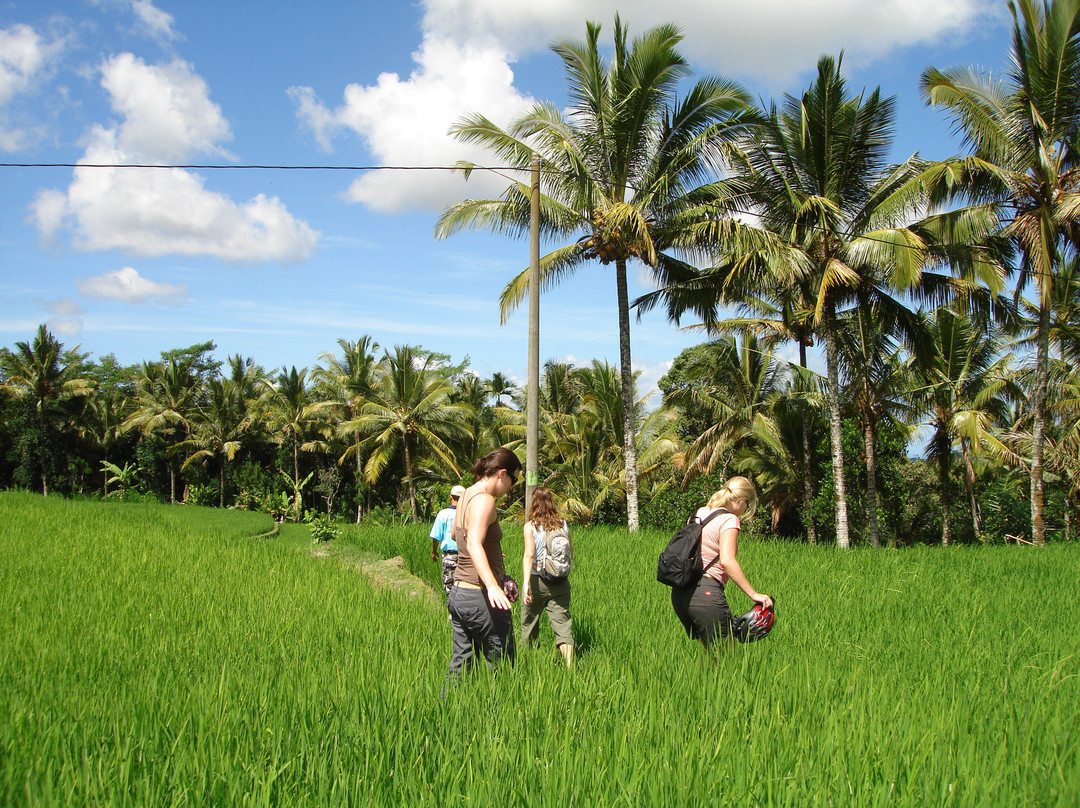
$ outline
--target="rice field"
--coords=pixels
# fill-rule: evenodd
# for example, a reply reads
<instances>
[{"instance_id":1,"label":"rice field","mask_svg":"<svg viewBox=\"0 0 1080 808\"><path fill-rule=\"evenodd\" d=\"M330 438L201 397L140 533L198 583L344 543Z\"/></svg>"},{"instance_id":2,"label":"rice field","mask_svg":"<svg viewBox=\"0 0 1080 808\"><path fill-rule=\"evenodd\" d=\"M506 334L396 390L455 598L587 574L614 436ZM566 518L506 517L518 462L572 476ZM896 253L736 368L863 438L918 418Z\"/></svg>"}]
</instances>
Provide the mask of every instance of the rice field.
<instances>
[{"instance_id":1,"label":"rice field","mask_svg":"<svg viewBox=\"0 0 1080 808\"><path fill-rule=\"evenodd\" d=\"M563 668L545 621L540 648L518 650L517 664L494 677L480 672L439 699L449 656L450 630L441 596L423 599L371 582L354 560L402 554L407 567L437 587L426 527L347 531L324 558L315 556L305 527L290 526L272 537L266 516L195 508L70 501L8 491L0 495L0 804L22 806L389 805L730 806L1074 806L1080 803L1080 548L1073 546L838 551L772 542L743 542L739 557L752 582L777 600L777 627L766 641L736 648L713 665L683 635L654 571L666 534L598 528L576 532L573 610L579 653L572 671ZM520 528L507 526L507 570L520 570ZM740 592L728 591L736 614L750 605Z\"/></svg>"}]
</instances>

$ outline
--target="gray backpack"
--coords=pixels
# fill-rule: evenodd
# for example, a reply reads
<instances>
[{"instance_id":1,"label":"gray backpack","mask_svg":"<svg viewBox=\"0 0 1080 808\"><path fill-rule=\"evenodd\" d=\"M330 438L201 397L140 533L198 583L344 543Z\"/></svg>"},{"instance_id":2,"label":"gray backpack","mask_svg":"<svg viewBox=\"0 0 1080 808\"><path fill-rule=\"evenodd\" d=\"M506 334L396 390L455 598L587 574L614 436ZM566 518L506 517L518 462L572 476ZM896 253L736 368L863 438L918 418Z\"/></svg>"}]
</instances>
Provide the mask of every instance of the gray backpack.
<instances>
[{"instance_id":1,"label":"gray backpack","mask_svg":"<svg viewBox=\"0 0 1080 808\"><path fill-rule=\"evenodd\" d=\"M544 580L551 581L565 579L568 575L572 566L572 545L565 524L545 534L545 557L540 575Z\"/></svg>"}]
</instances>

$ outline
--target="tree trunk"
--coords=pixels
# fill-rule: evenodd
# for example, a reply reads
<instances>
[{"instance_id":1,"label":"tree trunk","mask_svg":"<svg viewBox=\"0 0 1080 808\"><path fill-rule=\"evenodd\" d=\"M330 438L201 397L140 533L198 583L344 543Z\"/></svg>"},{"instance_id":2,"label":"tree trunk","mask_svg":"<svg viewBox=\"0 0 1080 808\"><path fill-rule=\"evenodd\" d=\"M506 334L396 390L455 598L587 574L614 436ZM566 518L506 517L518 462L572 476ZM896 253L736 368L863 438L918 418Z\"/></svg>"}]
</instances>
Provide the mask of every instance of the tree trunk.
<instances>
[{"instance_id":1,"label":"tree trunk","mask_svg":"<svg viewBox=\"0 0 1080 808\"><path fill-rule=\"evenodd\" d=\"M1049 305L1041 300L1040 305L1036 352L1036 379L1033 394L1032 454L1031 463L1031 509L1032 539L1035 544L1040 546L1046 543L1044 512L1043 459L1047 393L1049 381L1048 352L1049 332Z\"/></svg>"},{"instance_id":2,"label":"tree trunk","mask_svg":"<svg viewBox=\"0 0 1080 808\"><path fill-rule=\"evenodd\" d=\"M408 489L412 519L414 524L419 522L414 484L412 472L411 454L409 450L407 437L404 443L404 451Z\"/></svg>"},{"instance_id":3,"label":"tree trunk","mask_svg":"<svg viewBox=\"0 0 1080 808\"><path fill-rule=\"evenodd\" d=\"M867 481L867 515L871 544L875 548L880 548L880 541L878 519L878 503L876 471L875 431L872 413L867 412L864 435Z\"/></svg>"},{"instance_id":4,"label":"tree trunk","mask_svg":"<svg viewBox=\"0 0 1080 808\"><path fill-rule=\"evenodd\" d=\"M817 537L816 528L811 511L811 504L813 500L812 461L809 424L809 418L803 420L802 442L803 446L803 488L805 524L809 544L813 546L817 545ZM800 364L803 369L807 369L806 340L799 340Z\"/></svg>"},{"instance_id":5,"label":"tree trunk","mask_svg":"<svg viewBox=\"0 0 1080 808\"><path fill-rule=\"evenodd\" d=\"M627 525L629 532L636 533L639 528L638 477L636 447L636 426L634 416L634 384L631 360L629 306L625 260L618 260L616 264L618 302L620 363L622 390L623 424L623 442L627 515Z\"/></svg>"},{"instance_id":6,"label":"tree trunk","mask_svg":"<svg viewBox=\"0 0 1080 808\"><path fill-rule=\"evenodd\" d=\"M951 500L949 488L951 452L947 435L942 427L937 432L934 439L937 445L940 497L943 523L942 532L942 546L949 546L951 537L950 522Z\"/></svg>"},{"instance_id":7,"label":"tree trunk","mask_svg":"<svg viewBox=\"0 0 1080 808\"><path fill-rule=\"evenodd\" d=\"M968 441L965 437L961 442L961 449L964 472L965 485L972 514L972 521L975 541L979 540L981 532L981 522L975 490L975 474Z\"/></svg>"},{"instance_id":8,"label":"tree trunk","mask_svg":"<svg viewBox=\"0 0 1080 808\"><path fill-rule=\"evenodd\" d=\"M362 482L362 466L359 447L359 437L354 437L356 448L356 469L357 501L356 524L360 524L362 513L362 501L363 497Z\"/></svg>"},{"instance_id":9,"label":"tree trunk","mask_svg":"<svg viewBox=\"0 0 1080 808\"><path fill-rule=\"evenodd\" d=\"M219 472L219 508L224 508L224 471L225 463L223 459L220 465Z\"/></svg>"},{"instance_id":10,"label":"tree trunk","mask_svg":"<svg viewBox=\"0 0 1080 808\"><path fill-rule=\"evenodd\" d=\"M44 416L41 409L41 405L39 404L38 412L39 428L39 459L43 497L47 497L48 494L46 468L46 455L45 424Z\"/></svg>"},{"instance_id":11,"label":"tree trunk","mask_svg":"<svg viewBox=\"0 0 1080 808\"><path fill-rule=\"evenodd\" d=\"M842 424L838 374L838 347L833 320L830 311L825 330L828 383L828 396L830 423L830 436L834 485L834 498L837 546L842 549L850 548L849 528L844 470L845 463L842 439Z\"/></svg>"}]
</instances>

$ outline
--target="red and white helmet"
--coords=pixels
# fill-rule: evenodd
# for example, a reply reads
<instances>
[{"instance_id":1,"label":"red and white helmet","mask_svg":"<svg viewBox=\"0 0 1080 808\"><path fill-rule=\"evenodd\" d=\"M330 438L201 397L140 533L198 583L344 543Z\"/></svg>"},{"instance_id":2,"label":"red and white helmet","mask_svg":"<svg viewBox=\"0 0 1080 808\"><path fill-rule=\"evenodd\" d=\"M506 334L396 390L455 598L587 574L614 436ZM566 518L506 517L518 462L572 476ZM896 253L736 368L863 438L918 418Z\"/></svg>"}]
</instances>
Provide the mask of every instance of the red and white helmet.
<instances>
[{"instance_id":1,"label":"red and white helmet","mask_svg":"<svg viewBox=\"0 0 1080 808\"><path fill-rule=\"evenodd\" d=\"M764 607L760 604L756 604L750 611L734 619L734 634L740 642L751 642L762 639L768 635L773 627L775 616L774 606Z\"/></svg>"}]
</instances>

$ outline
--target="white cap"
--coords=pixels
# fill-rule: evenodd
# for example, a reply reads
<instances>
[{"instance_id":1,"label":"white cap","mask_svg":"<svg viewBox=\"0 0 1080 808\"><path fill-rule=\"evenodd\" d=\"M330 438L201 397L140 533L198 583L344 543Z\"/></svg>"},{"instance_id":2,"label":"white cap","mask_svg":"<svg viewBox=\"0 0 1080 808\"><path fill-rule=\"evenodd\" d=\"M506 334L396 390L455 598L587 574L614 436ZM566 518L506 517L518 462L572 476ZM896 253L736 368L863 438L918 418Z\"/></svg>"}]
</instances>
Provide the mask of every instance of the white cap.
<instances>
[{"instance_id":1,"label":"white cap","mask_svg":"<svg viewBox=\"0 0 1080 808\"><path fill-rule=\"evenodd\" d=\"M456 485L451 488L450 495L453 498L459 498L464 495L466 489L460 485Z\"/></svg>"}]
</instances>

